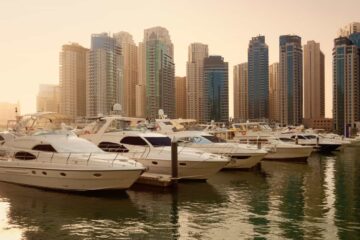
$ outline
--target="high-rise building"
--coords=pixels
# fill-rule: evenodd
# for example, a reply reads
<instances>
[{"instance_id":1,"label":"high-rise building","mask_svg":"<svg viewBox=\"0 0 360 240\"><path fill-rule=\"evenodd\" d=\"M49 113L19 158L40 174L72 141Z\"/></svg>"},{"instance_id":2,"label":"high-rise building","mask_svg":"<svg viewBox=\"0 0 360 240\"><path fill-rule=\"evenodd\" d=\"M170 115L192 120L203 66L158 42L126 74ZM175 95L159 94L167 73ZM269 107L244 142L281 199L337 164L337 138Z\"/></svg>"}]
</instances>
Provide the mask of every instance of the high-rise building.
<instances>
[{"instance_id":1,"label":"high-rise building","mask_svg":"<svg viewBox=\"0 0 360 240\"><path fill-rule=\"evenodd\" d=\"M106 115L111 113L113 105L116 103L122 104L121 99L123 99L121 95L122 92L121 87L122 79L123 75L121 67L121 48L117 43L117 41L106 33L102 33L98 34L92 34L91 39L91 48L89 54L89 67L86 87L87 93L86 103L87 109L87 116L96 116L100 114Z\"/></svg>"},{"instance_id":2,"label":"high-rise building","mask_svg":"<svg viewBox=\"0 0 360 240\"><path fill-rule=\"evenodd\" d=\"M126 32L120 32L113 35L119 46L121 46L122 60L122 69L123 77L121 86L122 96L121 102L122 104L122 109L123 115L132 117L136 116L136 86L138 83L138 65L137 56L138 52L137 47L133 40L132 35Z\"/></svg>"},{"instance_id":3,"label":"high-rise building","mask_svg":"<svg viewBox=\"0 0 360 240\"><path fill-rule=\"evenodd\" d=\"M62 46L62 50L60 53L60 85L60 113L68 116L74 119L77 117L82 117L86 116L86 87L87 65L88 49L83 47L76 43L68 44Z\"/></svg>"},{"instance_id":4,"label":"high-rise building","mask_svg":"<svg viewBox=\"0 0 360 240\"><path fill-rule=\"evenodd\" d=\"M294 35L284 35L280 37L279 60L280 58L279 67L279 86L280 90L279 113L279 121L281 125L298 125L302 123L303 113L303 78L302 74L303 70L302 61L302 52L301 37Z\"/></svg>"},{"instance_id":5,"label":"high-rise building","mask_svg":"<svg viewBox=\"0 0 360 240\"><path fill-rule=\"evenodd\" d=\"M244 63L236 65L235 64L233 71L233 83L234 109L234 119L237 121L244 122L249 119L248 118L248 63Z\"/></svg>"},{"instance_id":6,"label":"high-rise building","mask_svg":"<svg viewBox=\"0 0 360 240\"><path fill-rule=\"evenodd\" d=\"M138 59L138 81L136 87L136 117L145 117L146 113L146 83L146 54L145 50L144 45L141 41L138 47L138 56L137 61Z\"/></svg>"},{"instance_id":7,"label":"high-rise building","mask_svg":"<svg viewBox=\"0 0 360 240\"><path fill-rule=\"evenodd\" d=\"M210 56L204 59L204 117L204 121L209 121L213 120L217 122L226 122L229 120L228 87L228 63L224 61L223 57L219 56Z\"/></svg>"},{"instance_id":8,"label":"high-rise building","mask_svg":"<svg viewBox=\"0 0 360 240\"><path fill-rule=\"evenodd\" d=\"M186 91L187 93L186 86L186 77L176 77L175 80L175 90L176 108L176 118L186 118Z\"/></svg>"},{"instance_id":9,"label":"high-rise building","mask_svg":"<svg viewBox=\"0 0 360 240\"><path fill-rule=\"evenodd\" d=\"M39 91L37 97L37 112L55 112L59 113L60 111L60 88L58 85L50 84L40 84L39 87Z\"/></svg>"},{"instance_id":10,"label":"high-rise building","mask_svg":"<svg viewBox=\"0 0 360 240\"><path fill-rule=\"evenodd\" d=\"M304 93L304 119L316 119L325 117L325 90L324 59L324 55L320 49L320 44L313 41L308 41L304 46L304 62L303 60L304 67L304 81L303 83L304 87L303 89Z\"/></svg>"},{"instance_id":11,"label":"high-rise building","mask_svg":"<svg viewBox=\"0 0 360 240\"><path fill-rule=\"evenodd\" d=\"M253 37L249 43L248 54L248 115L250 119L267 119L269 116L269 75L268 70L269 64L268 47L265 42L265 36L256 36L258 37Z\"/></svg>"},{"instance_id":12,"label":"high-rise building","mask_svg":"<svg viewBox=\"0 0 360 240\"><path fill-rule=\"evenodd\" d=\"M139 52L141 51L139 62L139 82L136 90L138 95L144 94L145 98L137 98L138 101L144 100L137 105L137 116L145 116L153 119L157 117L159 109L163 109L166 115L171 118L175 117L175 97L174 93L175 87L175 66L173 58L173 47L168 30L162 27L152 27L154 28L145 29L143 42L139 46ZM146 109L141 109L143 105Z\"/></svg>"},{"instance_id":13,"label":"high-rise building","mask_svg":"<svg viewBox=\"0 0 360 240\"><path fill-rule=\"evenodd\" d=\"M204 92L204 71L203 67L204 63L204 59L208 57L208 46L204 44L200 43L191 43L188 48L187 74L186 80L187 88L187 117L193 119L200 121L204 121L204 116L201 114L205 111L203 110L204 102L203 104L204 98L203 94Z\"/></svg>"},{"instance_id":14,"label":"high-rise building","mask_svg":"<svg viewBox=\"0 0 360 240\"><path fill-rule=\"evenodd\" d=\"M20 116L21 114L20 110L20 106L19 102L15 104L14 103L0 102L0 128L6 128L9 120L15 121L17 116Z\"/></svg>"},{"instance_id":15,"label":"high-rise building","mask_svg":"<svg viewBox=\"0 0 360 240\"><path fill-rule=\"evenodd\" d=\"M353 22L341 28L340 29L338 32L338 36L341 37L350 37L348 36L354 33L359 32L360 32L360 22Z\"/></svg>"},{"instance_id":16,"label":"high-rise building","mask_svg":"<svg viewBox=\"0 0 360 240\"><path fill-rule=\"evenodd\" d=\"M280 99L279 78L279 63L274 63L269 66L269 118L270 120L275 122L279 122L279 103Z\"/></svg>"},{"instance_id":17,"label":"high-rise building","mask_svg":"<svg viewBox=\"0 0 360 240\"><path fill-rule=\"evenodd\" d=\"M360 56L360 33L354 33L347 37L339 37L334 40L333 57L333 118L334 128L337 133L348 135L350 128L355 128L357 123L360 119L360 62L359 64Z\"/></svg>"}]
</instances>

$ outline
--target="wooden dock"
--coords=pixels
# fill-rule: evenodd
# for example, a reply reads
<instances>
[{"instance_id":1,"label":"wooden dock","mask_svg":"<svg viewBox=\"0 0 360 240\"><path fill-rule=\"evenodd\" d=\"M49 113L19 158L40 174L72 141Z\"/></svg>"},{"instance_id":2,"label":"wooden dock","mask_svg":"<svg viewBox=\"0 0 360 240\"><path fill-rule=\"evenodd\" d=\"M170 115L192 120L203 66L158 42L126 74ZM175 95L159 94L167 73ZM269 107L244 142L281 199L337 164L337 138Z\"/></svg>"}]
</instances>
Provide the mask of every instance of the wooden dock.
<instances>
[{"instance_id":1,"label":"wooden dock","mask_svg":"<svg viewBox=\"0 0 360 240\"><path fill-rule=\"evenodd\" d=\"M137 184L141 184L153 186L164 187L168 187L172 186L174 182L171 176L170 175L160 174L159 174L144 172L136 182Z\"/></svg>"}]
</instances>

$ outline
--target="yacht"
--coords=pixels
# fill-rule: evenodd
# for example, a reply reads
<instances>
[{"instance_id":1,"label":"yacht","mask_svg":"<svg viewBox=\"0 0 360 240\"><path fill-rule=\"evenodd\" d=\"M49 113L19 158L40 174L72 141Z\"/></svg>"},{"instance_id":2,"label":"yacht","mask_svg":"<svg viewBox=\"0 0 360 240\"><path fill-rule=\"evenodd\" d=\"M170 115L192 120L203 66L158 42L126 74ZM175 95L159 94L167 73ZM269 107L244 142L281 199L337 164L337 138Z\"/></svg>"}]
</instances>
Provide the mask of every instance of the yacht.
<instances>
[{"instance_id":1,"label":"yacht","mask_svg":"<svg viewBox=\"0 0 360 240\"><path fill-rule=\"evenodd\" d=\"M279 139L283 141L286 141L293 142L300 145L305 146L309 146L313 147L316 151L327 153L329 153L336 150L339 150L342 146L348 144L338 139L333 139L325 138L319 135L314 134L298 133L284 133L279 135Z\"/></svg>"},{"instance_id":2,"label":"yacht","mask_svg":"<svg viewBox=\"0 0 360 240\"><path fill-rule=\"evenodd\" d=\"M232 160L223 168L228 169L249 169L254 167L260 163L267 153L267 151L263 149L259 149L255 146L245 144L233 143L229 143L222 139L208 133L199 131L181 131L177 132L174 132L168 136L172 137L178 141L181 145L202 150L208 152L228 156Z\"/></svg>"},{"instance_id":3,"label":"yacht","mask_svg":"<svg viewBox=\"0 0 360 240\"><path fill-rule=\"evenodd\" d=\"M311 154L313 150L313 146L308 146L296 145L295 142L290 139L282 139L276 136L275 132L273 132L271 128L267 123L261 122L249 122L245 123L234 123L232 127L234 131L234 140L241 143L255 144L257 145L266 146L271 150L264 158L264 160L291 161L289 162L306 162L308 158Z\"/></svg>"},{"instance_id":4,"label":"yacht","mask_svg":"<svg viewBox=\"0 0 360 240\"><path fill-rule=\"evenodd\" d=\"M118 152L137 160L148 168L148 173L171 175L171 139L165 135L148 131L144 123L144 119L124 117L120 116L108 116L99 118L98 120L86 126L79 132L78 135L96 144L105 151L112 152ZM229 162L229 158L186 147L178 147L178 175L179 179L201 180L205 180L223 168Z\"/></svg>"},{"instance_id":5,"label":"yacht","mask_svg":"<svg viewBox=\"0 0 360 240\"><path fill-rule=\"evenodd\" d=\"M126 157L116 154L107 153L103 151L95 145L88 141L77 137L74 133L66 131L38 131L34 133L26 135L18 135L8 132L0 133L0 166L0 181L50 189L74 191L86 191L116 189L127 189L136 181L145 169L143 165Z\"/></svg>"}]
</instances>

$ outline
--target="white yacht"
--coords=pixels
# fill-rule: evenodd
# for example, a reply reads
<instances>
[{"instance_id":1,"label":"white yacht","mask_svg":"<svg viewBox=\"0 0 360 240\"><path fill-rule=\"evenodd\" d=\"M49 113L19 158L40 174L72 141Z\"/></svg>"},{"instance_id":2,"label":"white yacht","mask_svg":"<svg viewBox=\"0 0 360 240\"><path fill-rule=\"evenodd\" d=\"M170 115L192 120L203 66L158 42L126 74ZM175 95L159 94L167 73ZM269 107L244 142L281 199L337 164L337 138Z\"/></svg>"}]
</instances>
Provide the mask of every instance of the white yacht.
<instances>
[{"instance_id":1,"label":"white yacht","mask_svg":"<svg viewBox=\"0 0 360 240\"><path fill-rule=\"evenodd\" d=\"M263 149L259 149L255 146L245 144L233 143L229 143L224 140L205 132L197 131L181 131L177 132L174 132L168 136L174 137L181 145L202 150L208 152L212 153L219 154L230 157L231 161L223 168L227 169L249 169L255 167L264 157L267 153L267 151Z\"/></svg>"},{"instance_id":2,"label":"white yacht","mask_svg":"<svg viewBox=\"0 0 360 240\"><path fill-rule=\"evenodd\" d=\"M171 175L171 139L168 137L159 133L149 132L144 128L139 130L139 125L145 123L143 119L132 118L117 116L109 116L103 117L85 127L78 134L82 137L94 143L104 150L111 152L120 152L125 155L137 160L147 167L149 173L153 173ZM205 180L223 168L229 161L229 158L217 155L186 147L178 147L178 173L179 179Z\"/></svg>"},{"instance_id":3,"label":"white yacht","mask_svg":"<svg viewBox=\"0 0 360 240\"><path fill-rule=\"evenodd\" d=\"M120 155L107 153L103 151L95 145L88 141L77 137L74 133L61 131L39 131L29 135L16 136L10 132L0 133L0 171L0 181L51 189L75 191L108 190L106 189L127 189L136 181L145 169L143 165Z\"/></svg>"},{"instance_id":4,"label":"white yacht","mask_svg":"<svg viewBox=\"0 0 360 240\"><path fill-rule=\"evenodd\" d=\"M279 139L283 141L291 141L303 146L310 146L314 148L316 150L320 152L328 153L337 150L342 147L343 144L348 144L343 141L335 139L331 139L322 137L319 135L314 134L298 133L284 133L279 135Z\"/></svg>"},{"instance_id":5,"label":"white yacht","mask_svg":"<svg viewBox=\"0 0 360 240\"><path fill-rule=\"evenodd\" d=\"M306 162L308 158L311 154L313 150L313 146L308 146L296 145L291 139L286 142L277 137L268 124L261 122L249 122L245 123L234 123L232 126L235 134L234 140L243 143L261 144L261 146L266 146L272 150L263 158L266 160L289 161L294 162Z\"/></svg>"},{"instance_id":6,"label":"white yacht","mask_svg":"<svg viewBox=\"0 0 360 240\"><path fill-rule=\"evenodd\" d=\"M1 162L2 175L0 180L27 185L56 189L78 191L116 189L128 189L146 168L133 160L114 154L105 153L96 146L89 142L79 138L71 132L67 131L65 123L70 123L70 120L65 116L57 113L47 112L32 114L22 116L13 129L12 133L4 132L0 134Z\"/></svg>"}]
</instances>

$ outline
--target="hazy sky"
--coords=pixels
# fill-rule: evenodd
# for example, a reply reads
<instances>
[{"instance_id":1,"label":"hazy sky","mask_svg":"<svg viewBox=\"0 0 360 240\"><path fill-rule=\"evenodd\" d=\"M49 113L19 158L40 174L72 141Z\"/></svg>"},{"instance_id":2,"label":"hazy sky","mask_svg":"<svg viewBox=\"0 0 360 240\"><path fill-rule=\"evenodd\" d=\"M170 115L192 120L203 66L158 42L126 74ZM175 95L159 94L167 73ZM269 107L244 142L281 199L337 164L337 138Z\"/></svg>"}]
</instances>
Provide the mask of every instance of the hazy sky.
<instances>
[{"instance_id":1,"label":"hazy sky","mask_svg":"<svg viewBox=\"0 0 360 240\"><path fill-rule=\"evenodd\" d=\"M230 84L232 84L232 70L234 65L247 61L247 45L252 36L265 35L269 47L270 63L278 61L278 47L279 35L288 34L301 35L303 44L310 39L321 43L321 48L325 55L326 67L326 115L331 117L332 99L332 88L331 53L334 39L339 28L348 23L360 20L360 0L331 1L327 0L305 0L301 1L283 0L154 0L135 1L111 0L98 1L88 0L3 0L0 4L0 101L15 102L19 100L22 108L22 113L32 112L36 111L36 96L39 83L59 83L59 52L62 45L71 42L77 42L86 47L90 46L90 37L91 33L127 31L133 35L135 42L142 41L144 29L155 26L163 26L169 30L175 51L176 76L184 76L186 72L187 48L191 42L201 42L209 45L210 54L222 55L229 62Z\"/></svg>"}]
</instances>

